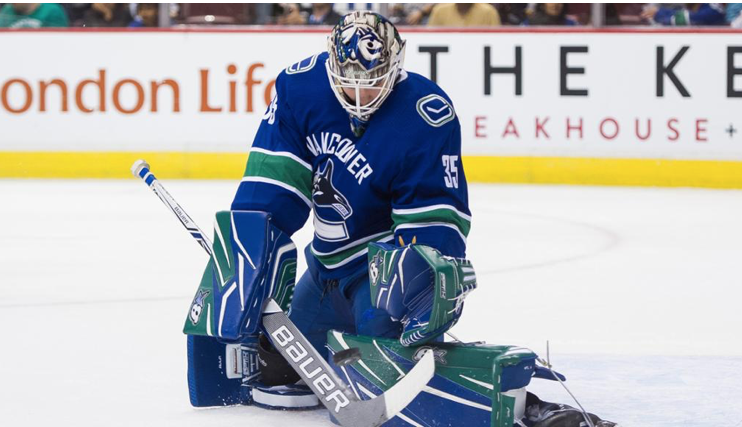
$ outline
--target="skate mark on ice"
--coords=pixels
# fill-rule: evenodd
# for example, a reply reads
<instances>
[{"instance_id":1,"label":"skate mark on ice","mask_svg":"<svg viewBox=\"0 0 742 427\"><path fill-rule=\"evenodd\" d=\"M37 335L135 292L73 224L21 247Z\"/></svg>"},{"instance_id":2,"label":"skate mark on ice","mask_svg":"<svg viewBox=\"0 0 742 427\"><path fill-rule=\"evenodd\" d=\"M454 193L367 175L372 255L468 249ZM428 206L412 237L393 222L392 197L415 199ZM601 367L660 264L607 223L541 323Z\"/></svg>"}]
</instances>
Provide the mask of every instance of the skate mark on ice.
<instances>
[{"instance_id":1,"label":"skate mark on ice","mask_svg":"<svg viewBox=\"0 0 742 427\"><path fill-rule=\"evenodd\" d=\"M189 300L194 297L191 296L168 296L164 297L130 298L92 300L70 301L47 302L31 303L0 303L0 309L28 308L41 307L71 306L82 305L121 304L148 302L176 301Z\"/></svg>"},{"instance_id":2,"label":"skate mark on ice","mask_svg":"<svg viewBox=\"0 0 742 427\"><path fill-rule=\"evenodd\" d=\"M589 230L599 235L603 238L603 242L597 247L585 253L577 254L559 258L494 269L485 269L482 271L477 271L477 275L500 274L546 267L567 263L579 261L597 256L614 249L619 245L621 239L619 235L611 230L600 226L584 222L552 216L529 213L505 211L483 208L485 209L477 209L477 213L482 212L498 215L505 215L534 218L542 220L565 224Z\"/></svg>"}]
</instances>

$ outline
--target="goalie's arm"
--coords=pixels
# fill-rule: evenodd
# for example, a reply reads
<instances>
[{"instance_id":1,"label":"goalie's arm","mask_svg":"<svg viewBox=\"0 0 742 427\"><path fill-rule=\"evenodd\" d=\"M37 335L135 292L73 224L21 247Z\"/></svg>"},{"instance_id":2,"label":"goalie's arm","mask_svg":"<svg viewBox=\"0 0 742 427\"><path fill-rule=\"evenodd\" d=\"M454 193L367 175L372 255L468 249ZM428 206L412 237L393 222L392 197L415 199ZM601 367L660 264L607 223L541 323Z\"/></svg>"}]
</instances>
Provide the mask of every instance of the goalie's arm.
<instances>
[{"instance_id":1,"label":"goalie's arm","mask_svg":"<svg viewBox=\"0 0 742 427\"><path fill-rule=\"evenodd\" d=\"M377 307L385 309L392 317L400 320L404 327L400 341L404 346L417 345L437 339L457 322L462 312L464 297L477 286L472 265L464 259L466 252L466 238L470 230L471 216L468 206L467 184L461 160L461 139L458 118L440 127L428 127L417 150L408 157L414 160L414 166L404 167L395 180L392 216L396 247L382 244L369 244L369 269L372 286L372 303Z\"/></svg>"},{"instance_id":2,"label":"goalie's arm","mask_svg":"<svg viewBox=\"0 0 742 427\"><path fill-rule=\"evenodd\" d=\"M277 94L266 112L252 145L244 174L231 207L232 210L249 210L269 213L275 225L290 236L304 225L312 208L312 158L305 145L289 103L290 98L286 86L286 76L282 73L277 80L276 85Z\"/></svg>"},{"instance_id":3,"label":"goalie's arm","mask_svg":"<svg viewBox=\"0 0 742 427\"><path fill-rule=\"evenodd\" d=\"M461 159L461 139L459 121L455 119L440 128L429 128L424 137L425 142L420 144L417 149L401 160L400 172L393 181L392 214L395 243L401 246L409 244L423 244L436 249L446 256L465 257L466 251L466 240L471 224L471 215L468 205L468 189Z\"/></svg>"}]
</instances>

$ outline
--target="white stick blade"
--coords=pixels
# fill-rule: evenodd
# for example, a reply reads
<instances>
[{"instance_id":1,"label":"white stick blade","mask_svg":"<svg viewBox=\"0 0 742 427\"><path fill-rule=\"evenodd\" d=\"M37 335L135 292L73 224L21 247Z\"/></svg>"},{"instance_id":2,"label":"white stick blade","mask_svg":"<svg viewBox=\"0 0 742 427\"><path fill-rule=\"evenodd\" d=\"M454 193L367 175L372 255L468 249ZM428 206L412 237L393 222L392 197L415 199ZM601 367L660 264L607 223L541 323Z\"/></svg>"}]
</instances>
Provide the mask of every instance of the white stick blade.
<instances>
[{"instance_id":1,"label":"white stick blade","mask_svg":"<svg viewBox=\"0 0 742 427\"><path fill-rule=\"evenodd\" d=\"M275 300L271 298L270 297L267 301L263 310L263 315L273 314L283 312L281 308Z\"/></svg>"},{"instance_id":2,"label":"white stick blade","mask_svg":"<svg viewBox=\"0 0 742 427\"><path fill-rule=\"evenodd\" d=\"M412 369L409 371L405 377L384 393L387 413L388 418L390 419L400 412L412 402L419 393L422 388L433 378L435 371L435 365L433 351L428 350Z\"/></svg>"}]
</instances>

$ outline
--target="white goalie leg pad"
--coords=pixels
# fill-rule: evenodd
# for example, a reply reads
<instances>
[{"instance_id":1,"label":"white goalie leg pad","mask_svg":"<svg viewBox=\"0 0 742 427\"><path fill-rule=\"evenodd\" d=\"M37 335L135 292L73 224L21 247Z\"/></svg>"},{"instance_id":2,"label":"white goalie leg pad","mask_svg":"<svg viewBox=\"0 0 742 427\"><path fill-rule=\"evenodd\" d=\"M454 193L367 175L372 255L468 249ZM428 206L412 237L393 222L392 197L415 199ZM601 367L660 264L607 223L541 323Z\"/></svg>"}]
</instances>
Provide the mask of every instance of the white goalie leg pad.
<instances>
[{"instance_id":1,"label":"white goalie leg pad","mask_svg":"<svg viewBox=\"0 0 742 427\"><path fill-rule=\"evenodd\" d=\"M320 403L318 397L314 394L305 386L293 385L283 386L263 387L258 385L253 388L252 393L253 402L258 405L271 409L278 409L283 410L288 409L297 410L306 409L304 410L314 409L320 407Z\"/></svg>"},{"instance_id":2,"label":"white goalie leg pad","mask_svg":"<svg viewBox=\"0 0 742 427\"><path fill-rule=\"evenodd\" d=\"M525 387L521 387L523 388L509 390L501 393L504 395L512 397L515 399L514 410L514 420L518 420L522 419L525 415L525 409L527 392Z\"/></svg>"}]
</instances>

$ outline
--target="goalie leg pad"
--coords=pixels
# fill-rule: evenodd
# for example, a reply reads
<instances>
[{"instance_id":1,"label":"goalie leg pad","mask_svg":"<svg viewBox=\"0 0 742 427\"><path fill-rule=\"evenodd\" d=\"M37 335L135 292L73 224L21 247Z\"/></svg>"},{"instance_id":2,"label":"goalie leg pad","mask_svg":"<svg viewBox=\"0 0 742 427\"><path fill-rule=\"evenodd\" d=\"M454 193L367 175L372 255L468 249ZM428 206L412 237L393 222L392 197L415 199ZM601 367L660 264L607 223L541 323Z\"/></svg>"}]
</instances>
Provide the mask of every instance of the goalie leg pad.
<instances>
[{"instance_id":1,"label":"goalie leg pad","mask_svg":"<svg viewBox=\"0 0 742 427\"><path fill-rule=\"evenodd\" d=\"M228 352L234 352L238 349L219 342L215 338L189 335L187 339L188 373L188 384L191 404L196 407L226 406L240 404L250 404L249 390L242 386L242 368L235 365L242 359L228 360ZM241 350L235 353L240 354Z\"/></svg>"},{"instance_id":2,"label":"goalie leg pad","mask_svg":"<svg viewBox=\"0 0 742 427\"><path fill-rule=\"evenodd\" d=\"M228 342L240 342L244 337L257 336L263 302L268 298L274 298L284 310L288 309L292 298L296 271L296 247L288 236L272 224L270 215L264 212L246 211L223 211L216 214L213 251L190 309L184 328L185 334L214 336Z\"/></svg>"},{"instance_id":3,"label":"goalie leg pad","mask_svg":"<svg viewBox=\"0 0 742 427\"><path fill-rule=\"evenodd\" d=\"M499 346L480 343L467 344L457 343L437 343L415 348L403 346L398 340L353 335L332 331L328 335L328 345L333 354L351 348L357 348L361 355L361 359L338 367L331 358L331 364L338 374L364 399L382 393L399 381L401 374L408 371L427 351L432 350L436 365L435 377L428 383L427 393L421 393L396 417L385 423L383 427L400 427L412 425L437 425L455 427L488 426L497 427L513 427L514 419L523 415L525 405L525 387L529 384L537 355L527 349L511 346Z\"/></svg>"}]
</instances>

